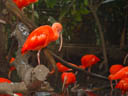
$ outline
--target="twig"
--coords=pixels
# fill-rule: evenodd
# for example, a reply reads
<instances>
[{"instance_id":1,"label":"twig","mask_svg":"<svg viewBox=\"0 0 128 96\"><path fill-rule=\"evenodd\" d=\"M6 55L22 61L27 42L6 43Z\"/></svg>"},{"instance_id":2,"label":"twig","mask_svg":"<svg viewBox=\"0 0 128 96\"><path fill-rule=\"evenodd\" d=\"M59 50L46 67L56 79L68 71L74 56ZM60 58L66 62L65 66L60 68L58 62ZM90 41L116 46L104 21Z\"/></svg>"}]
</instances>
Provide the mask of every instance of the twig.
<instances>
[{"instance_id":1,"label":"twig","mask_svg":"<svg viewBox=\"0 0 128 96\"><path fill-rule=\"evenodd\" d=\"M127 60L128 54L126 54L126 56L124 58L123 64L125 65Z\"/></svg>"}]
</instances>

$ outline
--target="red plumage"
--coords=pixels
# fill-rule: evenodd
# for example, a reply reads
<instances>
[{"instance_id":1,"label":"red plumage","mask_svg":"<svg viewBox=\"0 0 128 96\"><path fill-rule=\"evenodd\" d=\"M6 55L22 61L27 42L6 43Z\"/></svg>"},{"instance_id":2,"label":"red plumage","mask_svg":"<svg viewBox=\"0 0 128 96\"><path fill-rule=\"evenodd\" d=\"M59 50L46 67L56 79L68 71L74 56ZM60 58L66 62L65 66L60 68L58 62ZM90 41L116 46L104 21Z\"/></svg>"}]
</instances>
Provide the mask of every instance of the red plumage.
<instances>
[{"instance_id":1,"label":"red plumage","mask_svg":"<svg viewBox=\"0 0 128 96\"><path fill-rule=\"evenodd\" d=\"M116 65L112 65L109 70L110 74L114 74L124 67L123 65L119 64L114 64Z\"/></svg>"},{"instance_id":2,"label":"red plumage","mask_svg":"<svg viewBox=\"0 0 128 96\"><path fill-rule=\"evenodd\" d=\"M92 54L87 54L89 55L84 55L81 59L81 63L85 68L90 67L94 64L95 64L101 60L96 56Z\"/></svg>"},{"instance_id":3,"label":"red plumage","mask_svg":"<svg viewBox=\"0 0 128 96\"><path fill-rule=\"evenodd\" d=\"M72 69L65 66L61 63L59 62L57 62L56 65L59 72L72 71ZM75 67L78 67L79 68L77 65L70 63L68 64L71 65Z\"/></svg>"},{"instance_id":4,"label":"red plumage","mask_svg":"<svg viewBox=\"0 0 128 96\"><path fill-rule=\"evenodd\" d=\"M34 30L28 37L21 50L22 55L23 54L30 50L34 50L32 51L36 50L40 50L48 45L51 41L52 36L54 36L53 33L53 31L51 27L47 25L43 26L41 26Z\"/></svg>"},{"instance_id":5,"label":"red plumage","mask_svg":"<svg viewBox=\"0 0 128 96\"><path fill-rule=\"evenodd\" d=\"M76 77L74 73L72 72L63 72L61 76L61 77L63 84L65 79L65 86L68 87L68 85L72 84L76 82Z\"/></svg>"},{"instance_id":6,"label":"red plumage","mask_svg":"<svg viewBox=\"0 0 128 96\"><path fill-rule=\"evenodd\" d=\"M114 74L111 74L109 77L110 80L115 80L124 78L128 77L128 66L126 67L124 67Z\"/></svg>"},{"instance_id":7,"label":"red plumage","mask_svg":"<svg viewBox=\"0 0 128 96\"><path fill-rule=\"evenodd\" d=\"M73 70L65 66L59 62L57 62L56 65L59 72L63 72Z\"/></svg>"},{"instance_id":8,"label":"red plumage","mask_svg":"<svg viewBox=\"0 0 128 96\"><path fill-rule=\"evenodd\" d=\"M125 94L126 91L128 91L128 78L125 78L121 79L117 85L114 87L119 89L122 90L122 94Z\"/></svg>"},{"instance_id":9,"label":"red plumage","mask_svg":"<svg viewBox=\"0 0 128 96\"><path fill-rule=\"evenodd\" d=\"M62 25L60 23L56 22L51 25L53 26L45 25L41 26L37 28L33 31L31 33L28 37L23 46L21 50L22 55L23 54L27 52L27 51L34 50L32 51L38 50L37 56L38 62L39 65L40 63L40 50L48 45L50 42L55 41L59 38L60 34L60 33L62 30Z\"/></svg>"},{"instance_id":10,"label":"red plumage","mask_svg":"<svg viewBox=\"0 0 128 96\"><path fill-rule=\"evenodd\" d=\"M31 4L32 3L38 2L38 0L13 0L15 4L16 4L19 9L23 9L22 8L27 6Z\"/></svg>"}]
</instances>

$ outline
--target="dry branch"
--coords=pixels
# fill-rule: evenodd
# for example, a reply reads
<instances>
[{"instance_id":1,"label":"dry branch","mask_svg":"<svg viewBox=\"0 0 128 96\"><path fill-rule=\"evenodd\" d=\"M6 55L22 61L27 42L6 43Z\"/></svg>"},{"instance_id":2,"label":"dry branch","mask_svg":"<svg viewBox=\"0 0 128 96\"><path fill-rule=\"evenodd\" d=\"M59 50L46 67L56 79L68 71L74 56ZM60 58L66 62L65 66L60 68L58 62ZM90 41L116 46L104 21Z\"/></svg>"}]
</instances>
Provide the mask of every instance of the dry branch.
<instances>
[{"instance_id":1,"label":"dry branch","mask_svg":"<svg viewBox=\"0 0 128 96\"><path fill-rule=\"evenodd\" d=\"M60 57L56 55L56 54L51 51L47 49L47 52L48 50L50 54L51 53L54 57L55 58L59 61L64 65L67 67L68 67L80 72L83 72L87 75L91 76L102 79L107 80L108 80L108 78L104 76L94 73L85 71L84 69L79 68L75 66L73 66L70 64L68 64L70 63L64 60Z\"/></svg>"},{"instance_id":2,"label":"dry branch","mask_svg":"<svg viewBox=\"0 0 128 96\"><path fill-rule=\"evenodd\" d=\"M89 2L88 7L89 7L91 12L92 12L92 16L93 15L97 25L99 32L101 40L102 48L103 52L104 60L102 63L101 67L102 67L104 63L105 66L105 70L107 73L108 69L108 60L106 46L104 36L103 30L98 16L97 13L97 11L99 7L100 3L99 4L97 7L94 3L93 5L93 0L90 0L90 4Z\"/></svg>"}]
</instances>

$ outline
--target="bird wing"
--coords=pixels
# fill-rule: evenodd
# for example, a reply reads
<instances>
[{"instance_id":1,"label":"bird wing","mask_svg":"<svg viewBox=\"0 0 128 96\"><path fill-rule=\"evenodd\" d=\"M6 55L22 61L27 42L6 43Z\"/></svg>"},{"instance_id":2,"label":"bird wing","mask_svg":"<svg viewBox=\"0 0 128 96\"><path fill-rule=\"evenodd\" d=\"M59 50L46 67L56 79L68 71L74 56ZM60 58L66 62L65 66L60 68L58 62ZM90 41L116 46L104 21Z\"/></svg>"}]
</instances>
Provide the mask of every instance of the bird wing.
<instances>
[{"instance_id":1,"label":"bird wing","mask_svg":"<svg viewBox=\"0 0 128 96\"><path fill-rule=\"evenodd\" d=\"M47 45L47 36L48 38L47 34L39 34L41 35L36 35L31 37L31 38L26 41L26 44L30 45L28 46L28 50L39 50Z\"/></svg>"},{"instance_id":2,"label":"bird wing","mask_svg":"<svg viewBox=\"0 0 128 96\"><path fill-rule=\"evenodd\" d=\"M128 67L125 67L123 68L116 73L110 76L112 77L108 78L111 80L121 79L122 78L128 77Z\"/></svg>"},{"instance_id":3,"label":"bird wing","mask_svg":"<svg viewBox=\"0 0 128 96\"><path fill-rule=\"evenodd\" d=\"M50 43L49 36L49 34L52 34L49 32L52 32L52 30L50 26L46 25L45 26L41 26L37 28L33 31L31 33L28 37L23 46L21 50L22 55L23 54L30 50L40 50L45 47Z\"/></svg>"}]
</instances>

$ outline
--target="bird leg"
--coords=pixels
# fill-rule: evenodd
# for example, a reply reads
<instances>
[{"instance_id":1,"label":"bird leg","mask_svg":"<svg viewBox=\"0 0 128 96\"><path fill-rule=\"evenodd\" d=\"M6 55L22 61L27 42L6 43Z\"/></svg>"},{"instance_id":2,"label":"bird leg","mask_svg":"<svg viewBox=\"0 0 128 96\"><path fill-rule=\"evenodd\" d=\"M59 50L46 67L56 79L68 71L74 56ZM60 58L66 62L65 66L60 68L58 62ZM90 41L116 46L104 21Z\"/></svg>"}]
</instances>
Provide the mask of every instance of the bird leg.
<instances>
[{"instance_id":1,"label":"bird leg","mask_svg":"<svg viewBox=\"0 0 128 96\"><path fill-rule=\"evenodd\" d=\"M111 89L113 90L113 87L112 80L110 80Z\"/></svg>"},{"instance_id":2,"label":"bird leg","mask_svg":"<svg viewBox=\"0 0 128 96\"><path fill-rule=\"evenodd\" d=\"M126 92L126 96L128 96L128 92Z\"/></svg>"},{"instance_id":3,"label":"bird leg","mask_svg":"<svg viewBox=\"0 0 128 96\"><path fill-rule=\"evenodd\" d=\"M40 49L37 53L37 58L39 66L40 64L40 51L41 51Z\"/></svg>"},{"instance_id":4,"label":"bird leg","mask_svg":"<svg viewBox=\"0 0 128 96\"><path fill-rule=\"evenodd\" d=\"M64 92L66 80L67 80L67 75L65 78L64 76L64 81L62 87L62 94Z\"/></svg>"},{"instance_id":5,"label":"bird leg","mask_svg":"<svg viewBox=\"0 0 128 96\"><path fill-rule=\"evenodd\" d=\"M91 67L88 67L88 71L90 74L91 70ZM89 78L89 74L87 77L87 80L89 80L90 76Z\"/></svg>"},{"instance_id":6,"label":"bird leg","mask_svg":"<svg viewBox=\"0 0 128 96\"><path fill-rule=\"evenodd\" d=\"M116 81L115 79L116 85L118 83L117 79Z\"/></svg>"},{"instance_id":7,"label":"bird leg","mask_svg":"<svg viewBox=\"0 0 128 96\"><path fill-rule=\"evenodd\" d=\"M88 72L91 72L91 67L88 67Z\"/></svg>"}]
</instances>

